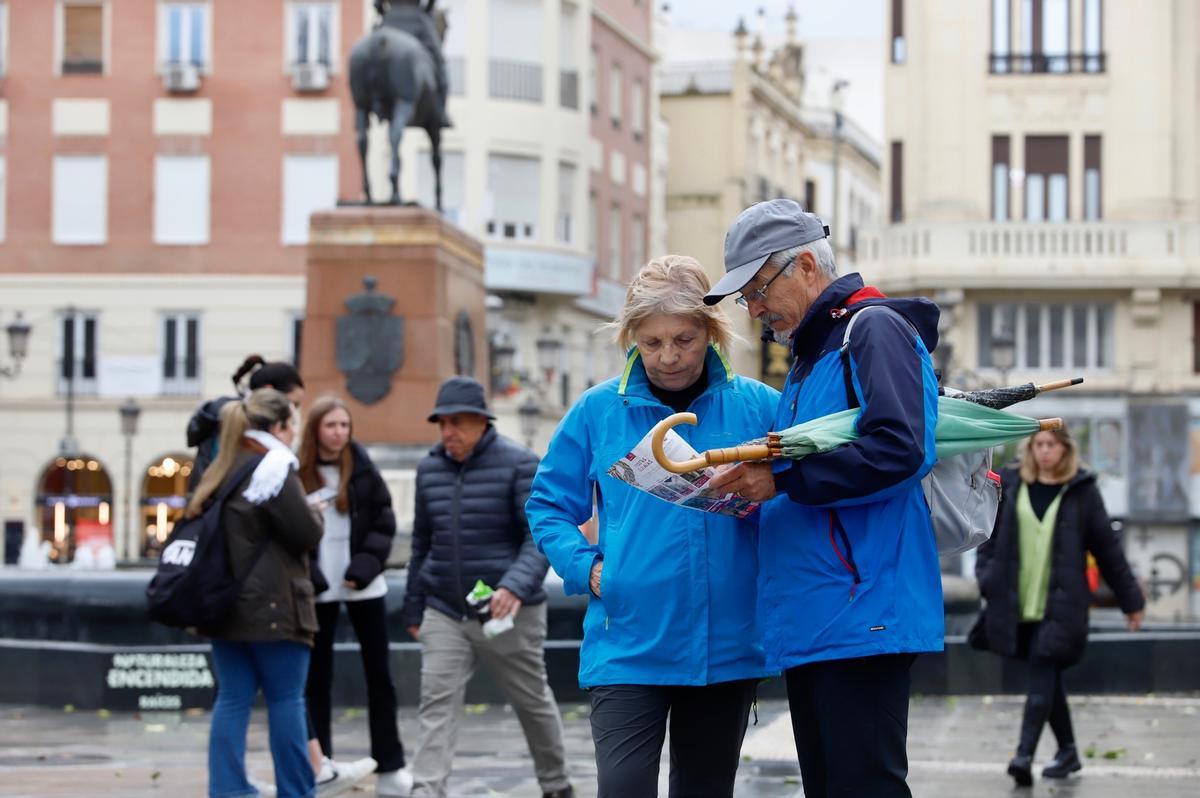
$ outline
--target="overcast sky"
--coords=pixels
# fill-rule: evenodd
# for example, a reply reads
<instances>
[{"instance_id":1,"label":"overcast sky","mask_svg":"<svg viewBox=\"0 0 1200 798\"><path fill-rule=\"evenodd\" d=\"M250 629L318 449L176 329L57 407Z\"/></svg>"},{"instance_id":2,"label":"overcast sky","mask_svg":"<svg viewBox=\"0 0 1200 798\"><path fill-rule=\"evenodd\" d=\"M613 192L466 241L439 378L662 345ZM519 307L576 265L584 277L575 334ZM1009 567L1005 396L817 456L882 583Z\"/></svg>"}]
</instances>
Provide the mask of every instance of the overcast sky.
<instances>
[{"instance_id":1,"label":"overcast sky","mask_svg":"<svg viewBox=\"0 0 1200 798\"><path fill-rule=\"evenodd\" d=\"M799 29L803 38L858 38L877 39L882 36L884 28L883 0L754 0L668 0L674 25L686 28L733 31L739 17L744 17L751 28L759 7L765 9L768 20L781 21L790 5L795 7L799 15Z\"/></svg>"}]
</instances>

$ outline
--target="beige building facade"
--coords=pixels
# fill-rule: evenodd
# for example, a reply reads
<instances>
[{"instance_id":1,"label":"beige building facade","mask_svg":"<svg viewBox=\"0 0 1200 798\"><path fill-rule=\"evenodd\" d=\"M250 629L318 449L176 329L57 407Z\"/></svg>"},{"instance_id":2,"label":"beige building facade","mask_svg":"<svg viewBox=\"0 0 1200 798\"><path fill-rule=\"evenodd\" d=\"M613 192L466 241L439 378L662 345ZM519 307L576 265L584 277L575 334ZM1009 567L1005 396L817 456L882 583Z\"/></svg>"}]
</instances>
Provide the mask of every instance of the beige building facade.
<instances>
[{"instance_id":1,"label":"beige building facade","mask_svg":"<svg viewBox=\"0 0 1200 798\"><path fill-rule=\"evenodd\" d=\"M1099 474L1109 512L1124 529L1127 551L1148 591L1152 615L1178 618L1200 611L1200 469L1192 464L1200 444L1200 364L1196 342L1200 277L1200 148L1197 143L1200 5L1182 0L1143 4L1129 0L897 0L889 5L885 110L885 225L860 244L863 271L887 291L930 295L943 303L945 333L937 357L950 385L1012 384L1081 375L1085 385L1022 405L1030 415L1062 415L1079 438L1087 461Z\"/></svg>"}]
</instances>

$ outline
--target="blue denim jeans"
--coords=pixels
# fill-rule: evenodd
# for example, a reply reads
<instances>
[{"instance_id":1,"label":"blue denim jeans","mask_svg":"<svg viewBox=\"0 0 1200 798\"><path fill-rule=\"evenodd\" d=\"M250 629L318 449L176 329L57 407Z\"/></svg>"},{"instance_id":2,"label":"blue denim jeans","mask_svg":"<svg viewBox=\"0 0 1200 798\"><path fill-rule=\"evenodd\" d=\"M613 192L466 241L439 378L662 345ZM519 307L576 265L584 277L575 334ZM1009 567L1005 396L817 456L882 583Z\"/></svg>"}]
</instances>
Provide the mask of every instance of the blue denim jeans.
<instances>
[{"instance_id":1,"label":"blue denim jeans","mask_svg":"<svg viewBox=\"0 0 1200 798\"><path fill-rule=\"evenodd\" d=\"M245 768L245 748L250 716L258 691L262 690L268 710L269 740L279 798L312 798L315 794L315 780L307 749L307 730L304 692L311 650L302 644L287 641L254 643L213 640L212 645L213 661L218 683L210 732L208 762L210 798L230 798L258 795L257 791L247 780Z\"/></svg>"}]
</instances>

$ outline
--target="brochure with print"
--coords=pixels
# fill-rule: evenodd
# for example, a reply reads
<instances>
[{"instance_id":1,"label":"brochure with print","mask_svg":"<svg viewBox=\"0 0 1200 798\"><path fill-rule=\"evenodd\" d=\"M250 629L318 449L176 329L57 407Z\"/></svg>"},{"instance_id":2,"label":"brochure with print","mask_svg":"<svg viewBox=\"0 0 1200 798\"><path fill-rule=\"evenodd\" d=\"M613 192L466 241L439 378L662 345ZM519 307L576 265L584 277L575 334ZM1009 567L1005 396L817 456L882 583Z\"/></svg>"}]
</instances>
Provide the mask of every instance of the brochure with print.
<instances>
[{"instance_id":1,"label":"brochure with print","mask_svg":"<svg viewBox=\"0 0 1200 798\"><path fill-rule=\"evenodd\" d=\"M715 476L717 470L711 467L685 474L674 474L662 468L653 457L649 432L633 450L612 465L608 471L609 475L665 501L688 508L741 518L747 517L758 508L758 504L731 494L717 495L710 492L705 487ZM664 453L672 460L687 460L697 456L697 451L671 429L664 438Z\"/></svg>"}]
</instances>

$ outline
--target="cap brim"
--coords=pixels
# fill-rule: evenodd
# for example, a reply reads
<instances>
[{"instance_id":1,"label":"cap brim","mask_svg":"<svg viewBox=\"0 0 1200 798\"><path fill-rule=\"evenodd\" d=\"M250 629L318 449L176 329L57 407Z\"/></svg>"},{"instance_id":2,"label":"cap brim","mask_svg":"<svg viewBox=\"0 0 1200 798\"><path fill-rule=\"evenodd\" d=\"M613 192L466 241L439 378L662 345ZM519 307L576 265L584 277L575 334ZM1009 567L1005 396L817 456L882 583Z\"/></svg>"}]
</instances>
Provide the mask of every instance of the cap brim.
<instances>
[{"instance_id":1,"label":"cap brim","mask_svg":"<svg viewBox=\"0 0 1200 798\"><path fill-rule=\"evenodd\" d=\"M715 305L725 297L741 290L756 274L771 255L767 254L748 263L727 272L725 276L705 295L704 302L708 305Z\"/></svg>"},{"instance_id":2,"label":"cap brim","mask_svg":"<svg viewBox=\"0 0 1200 798\"><path fill-rule=\"evenodd\" d=\"M440 416L461 413L467 413L481 415L491 420L496 420L495 414L488 409L470 405L446 405L436 407L428 417L429 423L436 423Z\"/></svg>"}]
</instances>

